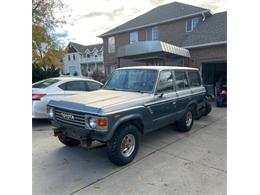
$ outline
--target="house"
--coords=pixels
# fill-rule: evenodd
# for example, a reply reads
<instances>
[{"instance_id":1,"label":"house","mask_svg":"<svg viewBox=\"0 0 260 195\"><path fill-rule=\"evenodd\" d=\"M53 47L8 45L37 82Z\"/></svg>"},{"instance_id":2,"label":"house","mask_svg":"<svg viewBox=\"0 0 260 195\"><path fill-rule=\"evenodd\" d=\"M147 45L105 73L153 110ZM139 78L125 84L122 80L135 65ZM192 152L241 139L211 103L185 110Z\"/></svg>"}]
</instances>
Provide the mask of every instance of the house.
<instances>
[{"instance_id":1,"label":"house","mask_svg":"<svg viewBox=\"0 0 260 195\"><path fill-rule=\"evenodd\" d=\"M171 65L196 67L200 69L205 83L214 86L219 79L225 80L227 69L227 37L226 33L227 29L226 23L227 19L227 12L223 12L214 14L208 9L191 5L176 2L172 2L155 8L135 18L98 36L103 38L105 71L108 76L115 68L127 66L150 65Z\"/></svg>"},{"instance_id":2,"label":"house","mask_svg":"<svg viewBox=\"0 0 260 195\"><path fill-rule=\"evenodd\" d=\"M99 69L98 70L104 73L103 52L103 44L87 45L87 46L72 42L69 42L69 43L66 49L67 51L63 59L64 64L64 68L63 70L64 74L76 75L81 76L91 76L95 70Z\"/></svg>"}]
</instances>

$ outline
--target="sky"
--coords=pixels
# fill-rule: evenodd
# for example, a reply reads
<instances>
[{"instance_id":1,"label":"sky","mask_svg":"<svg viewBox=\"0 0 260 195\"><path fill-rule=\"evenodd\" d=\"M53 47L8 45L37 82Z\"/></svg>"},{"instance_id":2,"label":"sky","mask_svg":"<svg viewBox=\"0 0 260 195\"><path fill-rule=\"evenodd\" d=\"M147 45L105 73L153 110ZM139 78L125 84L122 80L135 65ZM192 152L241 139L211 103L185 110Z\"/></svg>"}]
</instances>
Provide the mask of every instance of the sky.
<instances>
[{"instance_id":1,"label":"sky","mask_svg":"<svg viewBox=\"0 0 260 195\"><path fill-rule=\"evenodd\" d=\"M97 37L97 36L138 16L160 5L173 2L173 0L62 0L66 6L64 11L54 14L58 17L65 17L67 22L68 23L60 27L56 28L53 34L59 42L62 47L66 46L69 41L79 43L85 45L89 45L98 43L102 43L102 39ZM227 0L178 0L178 2L189 4L206 8L210 9L214 13L226 11L227 4Z\"/></svg>"}]
</instances>

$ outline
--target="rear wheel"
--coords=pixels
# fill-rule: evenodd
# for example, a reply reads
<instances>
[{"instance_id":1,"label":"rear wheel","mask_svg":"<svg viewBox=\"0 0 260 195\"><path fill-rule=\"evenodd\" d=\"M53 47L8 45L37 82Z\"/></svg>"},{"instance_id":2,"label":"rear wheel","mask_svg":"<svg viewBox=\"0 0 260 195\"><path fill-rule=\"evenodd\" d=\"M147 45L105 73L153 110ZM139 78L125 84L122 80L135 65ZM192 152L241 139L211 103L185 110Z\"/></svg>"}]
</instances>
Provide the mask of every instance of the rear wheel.
<instances>
[{"instance_id":1,"label":"rear wheel","mask_svg":"<svg viewBox=\"0 0 260 195\"><path fill-rule=\"evenodd\" d=\"M192 128L194 119L194 111L191 107L189 108L188 109L182 118L176 122L177 128L178 131L182 132L186 132L190 130Z\"/></svg>"},{"instance_id":2,"label":"rear wheel","mask_svg":"<svg viewBox=\"0 0 260 195\"><path fill-rule=\"evenodd\" d=\"M59 135L58 137L59 141L65 145L70 147L79 145L80 143L80 141L75 139L71 138L68 137L63 135Z\"/></svg>"},{"instance_id":3,"label":"rear wheel","mask_svg":"<svg viewBox=\"0 0 260 195\"><path fill-rule=\"evenodd\" d=\"M140 134L137 128L133 125L129 124L121 127L116 131L112 139L108 142L107 147L108 145L108 157L110 161L117 165L124 165L131 162L135 157L137 153L139 146Z\"/></svg>"},{"instance_id":4,"label":"rear wheel","mask_svg":"<svg viewBox=\"0 0 260 195\"><path fill-rule=\"evenodd\" d=\"M208 102L206 102L205 107L204 114L202 115L206 116L211 112L212 108L211 104Z\"/></svg>"}]
</instances>

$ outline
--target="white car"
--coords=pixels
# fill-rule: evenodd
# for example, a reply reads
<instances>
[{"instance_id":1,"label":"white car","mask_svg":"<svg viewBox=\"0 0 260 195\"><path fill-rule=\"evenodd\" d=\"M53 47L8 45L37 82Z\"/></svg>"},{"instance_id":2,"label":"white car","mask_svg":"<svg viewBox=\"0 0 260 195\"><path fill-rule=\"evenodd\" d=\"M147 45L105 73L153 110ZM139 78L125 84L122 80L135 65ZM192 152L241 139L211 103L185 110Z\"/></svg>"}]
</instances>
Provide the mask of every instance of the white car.
<instances>
[{"instance_id":1,"label":"white car","mask_svg":"<svg viewBox=\"0 0 260 195\"><path fill-rule=\"evenodd\" d=\"M54 78L51 78L37 82L32 85L32 118L35 119L46 119L48 118L47 111L47 105L50 100L57 99L63 96L73 95L78 94L83 92L97 90L101 88L103 84L97 81L91 79L76 77L58 77Z\"/></svg>"}]
</instances>

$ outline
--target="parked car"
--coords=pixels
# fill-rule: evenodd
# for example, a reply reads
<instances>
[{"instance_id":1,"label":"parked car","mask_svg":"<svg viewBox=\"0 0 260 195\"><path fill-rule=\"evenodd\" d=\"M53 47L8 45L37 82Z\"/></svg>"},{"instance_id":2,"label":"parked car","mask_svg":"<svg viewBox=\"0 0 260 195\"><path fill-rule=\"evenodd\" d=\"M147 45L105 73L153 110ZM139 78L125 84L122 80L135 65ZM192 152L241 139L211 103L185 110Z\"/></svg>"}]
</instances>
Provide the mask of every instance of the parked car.
<instances>
[{"instance_id":1,"label":"parked car","mask_svg":"<svg viewBox=\"0 0 260 195\"><path fill-rule=\"evenodd\" d=\"M173 123L176 123L178 130L184 132L188 131L192 128L194 119L208 114L211 110L211 106L206 99L206 91L201 81L201 77L198 70L194 68L163 66L146 66L142 67L130 67L117 69L101 90L96 91L69 97L64 100L50 101L48 105L48 113L54 127L54 133L62 143L68 146L75 146L80 144L84 147L90 146L94 139L107 144L108 157L114 163L118 165L124 165L132 161L136 155L138 150L141 135L152 131Z\"/></svg>"},{"instance_id":2,"label":"parked car","mask_svg":"<svg viewBox=\"0 0 260 195\"><path fill-rule=\"evenodd\" d=\"M55 78L52 78L44 80L37 82L32 85L32 118L35 119L44 119L48 118L47 109L47 105L50 100L60 98L58 97L73 95L83 92L96 90L101 88L103 84L99 82L94 80L76 77L59 77Z\"/></svg>"}]
</instances>

